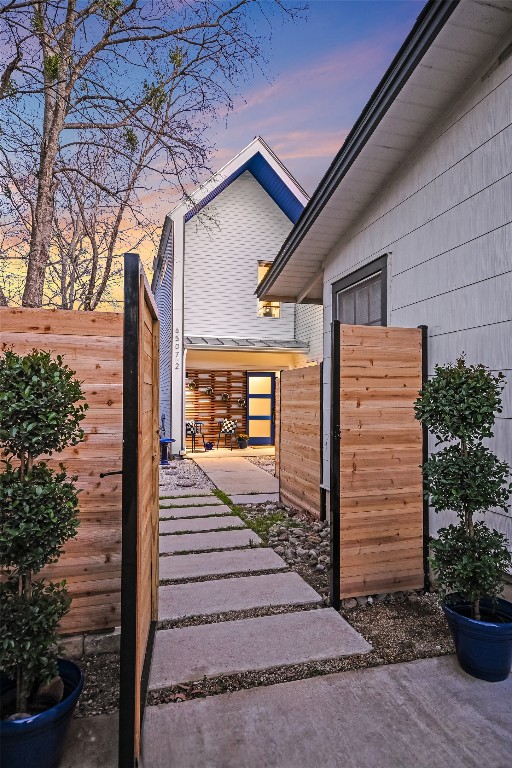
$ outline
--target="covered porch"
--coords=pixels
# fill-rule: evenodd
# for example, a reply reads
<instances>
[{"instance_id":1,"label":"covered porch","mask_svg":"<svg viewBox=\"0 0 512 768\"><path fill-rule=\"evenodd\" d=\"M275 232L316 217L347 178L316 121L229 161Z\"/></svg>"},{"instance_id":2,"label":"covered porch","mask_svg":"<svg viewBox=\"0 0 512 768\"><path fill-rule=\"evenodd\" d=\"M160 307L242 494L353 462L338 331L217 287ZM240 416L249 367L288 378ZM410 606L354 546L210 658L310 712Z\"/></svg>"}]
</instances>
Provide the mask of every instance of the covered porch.
<instances>
[{"instance_id":1,"label":"covered porch","mask_svg":"<svg viewBox=\"0 0 512 768\"><path fill-rule=\"evenodd\" d=\"M185 345L186 352L185 375L185 421L200 422L202 433L195 438L195 451L204 451L204 443L212 443L217 450L221 423L225 418L236 424L236 434L249 434L249 449L251 453L257 448L267 452L275 441L275 382L279 377L281 370L304 366L306 361L307 345L297 340L270 340L187 337ZM218 448L237 448L236 438L222 435ZM186 434L186 451L192 451L192 437Z\"/></svg>"}]
</instances>

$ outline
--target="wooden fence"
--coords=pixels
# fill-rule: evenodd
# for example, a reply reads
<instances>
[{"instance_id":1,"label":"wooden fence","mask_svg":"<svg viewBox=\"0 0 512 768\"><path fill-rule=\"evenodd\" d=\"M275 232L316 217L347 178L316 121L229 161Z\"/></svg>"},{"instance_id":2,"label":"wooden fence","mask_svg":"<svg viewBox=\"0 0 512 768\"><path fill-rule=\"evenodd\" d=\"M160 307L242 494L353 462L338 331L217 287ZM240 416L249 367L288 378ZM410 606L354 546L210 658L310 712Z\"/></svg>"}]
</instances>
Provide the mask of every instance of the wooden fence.
<instances>
[{"instance_id":1,"label":"wooden fence","mask_svg":"<svg viewBox=\"0 0 512 768\"><path fill-rule=\"evenodd\" d=\"M280 481L280 498L283 503L299 509L308 511L316 517L320 517L320 494L321 472L320 438L321 426L320 399L321 365L317 365L282 371L280 378L279 408L276 408L276 442L277 464Z\"/></svg>"},{"instance_id":2,"label":"wooden fence","mask_svg":"<svg viewBox=\"0 0 512 768\"><path fill-rule=\"evenodd\" d=\"M339 391L332 394L339 397L340 408L339 433L339 470L340 581L341 597L347 597L422 587L424 583L423 558L422 429L414 417L413 404L422 385L422 342L420 329L340 325ZM336 484L331 477L331 493ZM337 501L331 498L331 510Z\"/></svg>"},{"instance_id":3,"label":"wooden fence","mask_svg":"<svg viewBox=\"0 0 512 768\"><path fill-rule=\"evenodd\" d=\"M247 395L246 371L206 371L191 369L187 369L187 379L189 383L194 382L195 388L186 388L186 420L196 420L204 422L203 433L206 440L217 441L219 430L218 421L227 418L237 422L239 432L247 432L245 403ZM187 447L191 449L191 438L187 437ZM225 392L228 396L228 400L224 401L221 397ZM205 393L208 388L212 389L212 394ZM242 406L238 401L243 401Z\"/></svg>"},{"instance_id":4,"label":"wooden fence","mask_svg":"<svg viewBox=\"0 0 512 768\"><path fill-rule=\"evenodd\" d=\"M69 612L62 622L61 631L66 634L109 628L120 625L121 510L121 477L117 476L100 479L99 472L120 470L122 460L123 314L18 308L0 308L1 351L9 347L19 354L25 354L35 348L61 355L82 382L89 409L83 423L85 441L56 455L48 462L53 465L64 462L70 474L78 476L80 523L77 538L68 542L59 562L45 569L43 575L50 579L66 579L73 601Z\"/></svg>"}]
</instances>

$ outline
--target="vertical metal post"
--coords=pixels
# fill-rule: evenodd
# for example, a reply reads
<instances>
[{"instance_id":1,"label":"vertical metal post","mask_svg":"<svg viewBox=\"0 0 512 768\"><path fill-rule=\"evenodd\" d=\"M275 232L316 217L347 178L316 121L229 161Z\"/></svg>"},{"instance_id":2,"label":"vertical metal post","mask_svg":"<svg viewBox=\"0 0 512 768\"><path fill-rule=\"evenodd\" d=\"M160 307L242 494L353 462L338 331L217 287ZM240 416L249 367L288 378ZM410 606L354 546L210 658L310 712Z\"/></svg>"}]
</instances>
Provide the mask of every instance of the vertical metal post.
<instances>
[{"instance_id":1,"label":"vertical metal post","mask_svg":"<svg viewBox=\"0 0 512 768\"><path fill-rule=\"evenodd\" d=\"M331 395L330 452L330 548L331 560L330 583L330 599L332 607L337 610L340 608L341 600L340 590L341 586L341 578L340 567L341 563L340 540L340 407L340 321L334 320L331 324Z\"/></svg>"},{"instance_id":2,"label":"vertical metal post","mask_svg":"<svg viewBox=\"0 0 512 768\"><path fill-rule=\"evenodd\" d=\"M428 555L429 557L429 501L425 486L424 479L422 484L423 502L423 560L424 582L424 590L429 591L431 586L430 581ZM422 366L422 387L428 380L428 325L419 326L421 332ZM428 459L428 428L423 423L422 428L422 463L425 464Z\"/></svg>"},{"instance_id":3,"label":"vertical metal post","mask_svg":"<svg viewBox=\"0 0 512 768\"><path fill-rule=\"evenodd\" d=\"M126 253L124 259L124 320L123 343L123 428L122 525L121 608L120 677L119 712L119 767L130 768L136 764L135 750L137 649L136 645L137 627L137 544L138 478L139 364L139 334L140 266L138 254Z\"/></svg>"},{"instance_id":4,"label":"vertical metal post","mask_svg":"<svg viewBox=\"0 0 512 768\"><path fill-rule=\"evenodd\" d=\"M323 429L324 425L323 404L323 360L320 364L320 407L320 428L319 426L320 434L320 521L325 521L327 516L326 511L326 492L323 480Z\"/></svg>"}]
</instances>

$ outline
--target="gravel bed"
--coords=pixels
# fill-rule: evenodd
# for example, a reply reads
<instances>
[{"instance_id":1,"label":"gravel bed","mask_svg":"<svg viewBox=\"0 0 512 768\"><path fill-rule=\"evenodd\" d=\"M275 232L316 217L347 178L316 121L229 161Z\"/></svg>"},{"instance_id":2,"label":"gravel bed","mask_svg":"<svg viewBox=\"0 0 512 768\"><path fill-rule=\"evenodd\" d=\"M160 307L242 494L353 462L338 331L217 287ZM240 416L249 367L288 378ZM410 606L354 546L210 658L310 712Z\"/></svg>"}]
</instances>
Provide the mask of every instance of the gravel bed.
<instances>
[{"instance_id":1,"label":"gravel bed","mask_svg":"<svg viewBox=\"0 0 512 768\"><path fill-rule=\"evenodd\" d=\"M75 717L82 717L115 712L118 708L119 686L119 653L105 653L92 656L85 656L76 662L84 673L85 679L84 689L79 699L75 712Z\"/></svg>"},{"instance_id":2,"label":"gravel bed","mask_svg":"<svg viewBox=\"0 0 512 768\"><path fill-rule=\"evenodd\" d=\"M248 457L249 456L244 457L253 464L264 470L270 474L270 475L275 476L275 457L271 455L267 456L258 455L260 456Z\"/></svg>"},{"instance_id":3,"label":"gravel bed","mask_svg":"<svg viewBox=\"0 0 512 768\"><path fill-rule=\"evenodd\" d=\"M427 594L419 596L414 593L414 597L405 595L370 605L356 607L341 614L374 646L370 653L343 658L276 668L262 671L222 676L212 679L205 679L185 685L181 685L150 694L148 704L153 705L172 702L177 702L249 688L269 685L323 675L410 661L453 653L453 646L445 620L435 595Z\"/></svg>"},{"instance_id":4,"label":"gravel bed","mask_svg":"<svg viewBox=\"0 0 512 768\"><path fill-rule=\"evenodd\" d=\"M182 491L188 488L192 488L210 490L216 487L202 470L193 460L176 458L177 459L171 459L169 467L160 467L160 493L163 495L170 491Z\"/></svg>"},{"instance_id":5,"label":"gravel bed","mask_svg":"<svg viewBox=\"0 0 512 768\"><path fill-rule=\"evenodd\" d=\"M291 604L276 606L266 606L258 608L231 611L210 615L199 615L178 619L166 620L159 622L158 629L163 630L180 628L231 621L289 613L307 611L325 607L326 606L311 603L309 604Z\"/></svg>"},{"instance_id":6,"label":"gravel bed","mask_svg":"<svg viewBox=\"0 0 512 768\"><path fill-rule=\"evenodd\" d=\"M252 576L268 575L284 573L289 573L289 569L278 568L274 569L268 569L256 571L225 573L207 575L181 579L161 579L159 583L162 586L178 585L186 583L196 583L208 581L212 581L230 578L231 579L242 578Z\"/></svg>"}]
</instances>

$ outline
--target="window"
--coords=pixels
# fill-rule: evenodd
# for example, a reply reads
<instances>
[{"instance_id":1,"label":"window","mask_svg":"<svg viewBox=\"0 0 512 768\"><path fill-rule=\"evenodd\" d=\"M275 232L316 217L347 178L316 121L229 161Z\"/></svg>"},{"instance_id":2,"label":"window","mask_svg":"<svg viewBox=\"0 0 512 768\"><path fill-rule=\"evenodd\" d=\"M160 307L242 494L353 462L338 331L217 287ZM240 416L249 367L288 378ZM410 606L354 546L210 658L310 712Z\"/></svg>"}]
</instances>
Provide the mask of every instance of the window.
<instances>
[{"instance_id":1,"label":"window","mask_svg":"<svg viewBox=\"0 0 512 768\"><path fill-rule=\"evenodd\" d=\"M347 324L382 326L387 325L386 312L386 255L333 285L333 303L335 319Z\"/></svg>"},{"instance_id":2,"label":"window","mask_svg":"<svg viewBox=\"0 0 512 768\"><path fill-rule=\"evenodd\" d=\"M263 317L280 318L280 302L266 301L259 301L258 302L258 312L257 310L258 317ZM273 263L270 262L260 262L258 264L258 284L262 281Z\"/></svg>"}]
</instances>

